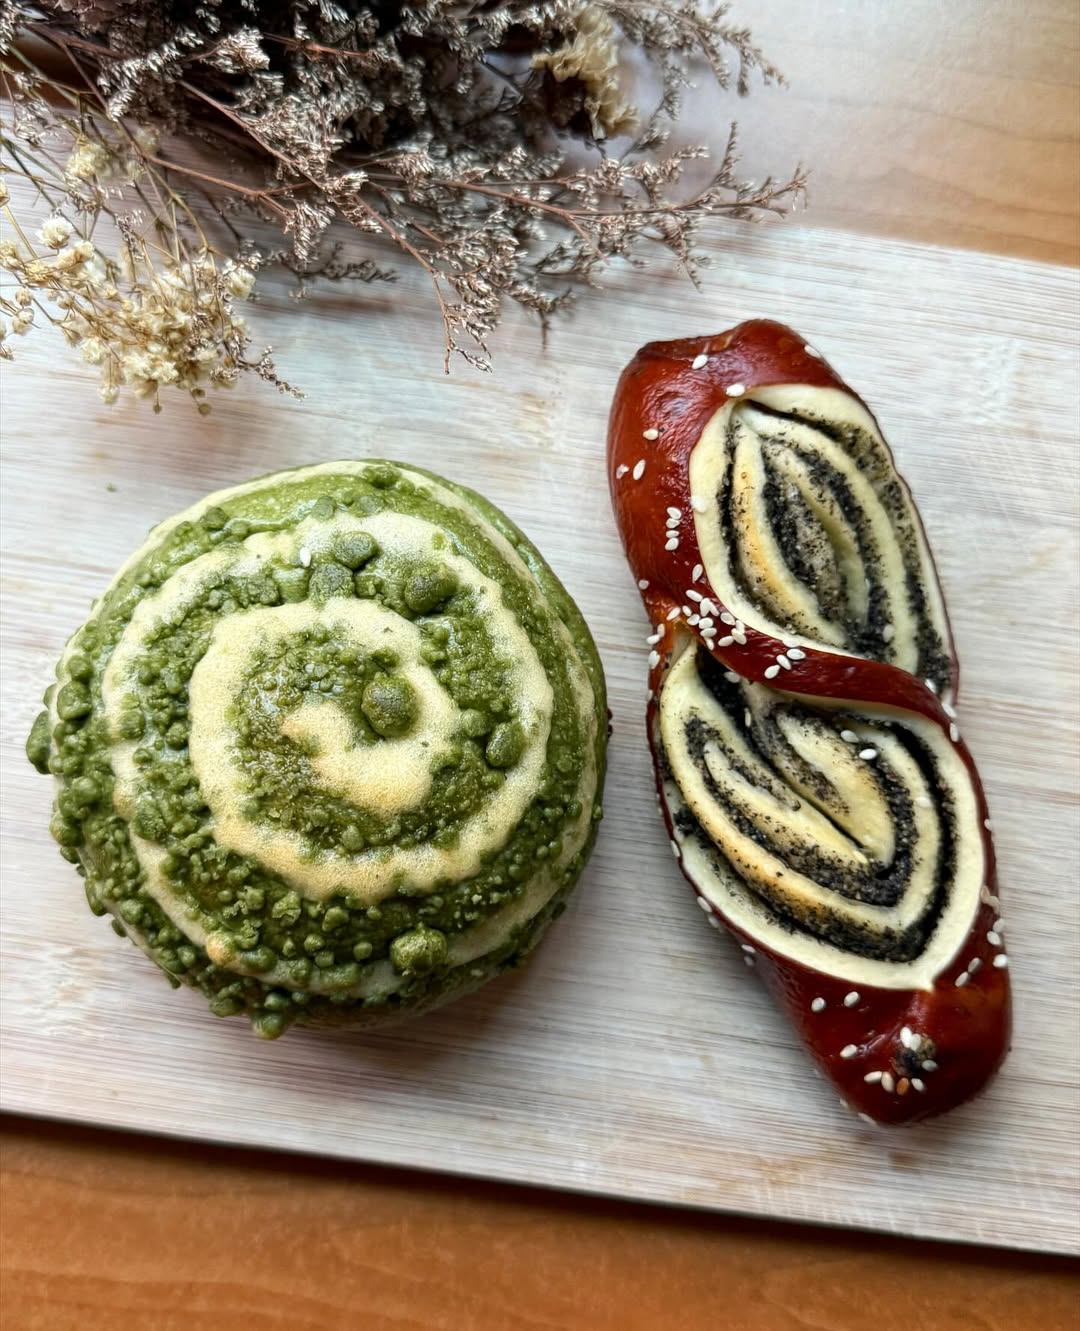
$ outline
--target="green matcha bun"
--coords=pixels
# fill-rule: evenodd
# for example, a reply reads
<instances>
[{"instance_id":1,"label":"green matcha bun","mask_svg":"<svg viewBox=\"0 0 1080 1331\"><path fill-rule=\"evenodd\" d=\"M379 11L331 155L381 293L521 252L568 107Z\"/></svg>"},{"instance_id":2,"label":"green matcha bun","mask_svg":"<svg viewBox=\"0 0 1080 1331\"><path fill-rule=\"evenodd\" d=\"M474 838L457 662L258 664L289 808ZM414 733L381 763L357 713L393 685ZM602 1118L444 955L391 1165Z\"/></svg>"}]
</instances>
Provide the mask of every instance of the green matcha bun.
<instances>
[{"instance_id":1,"label":"green matcha bun","mask_svg":"<svg viewBox=\"0 0 1080 1331\"><path fill-rule=\"evenodd\" d=\"M141 947L172 981L199 989L216 1015L247 1014L258 1034L273 1038L293 1023L371 1022L443 1003L520 962L563 906L591 851L600 815L606 740L605 685L595 646L579 611L537 551L500 511L471 491L415 468L375 460L337 462L282 472L218 493L157 528L120 572L67 646L27 746L32 763L58 778L52 835L83 877L90 906Z\"/></svg>"}]
</instances>

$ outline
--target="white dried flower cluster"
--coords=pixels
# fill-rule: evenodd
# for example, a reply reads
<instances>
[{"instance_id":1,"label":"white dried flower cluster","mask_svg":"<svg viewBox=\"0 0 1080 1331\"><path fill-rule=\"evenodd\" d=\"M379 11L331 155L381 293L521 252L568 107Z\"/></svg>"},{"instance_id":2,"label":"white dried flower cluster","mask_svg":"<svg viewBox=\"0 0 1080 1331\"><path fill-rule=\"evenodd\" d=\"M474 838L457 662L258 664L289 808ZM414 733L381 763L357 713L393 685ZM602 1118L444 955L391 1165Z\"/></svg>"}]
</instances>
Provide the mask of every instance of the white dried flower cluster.
<instances>
[{"instance_id":1,"label":"white dried flower cluster","mask_svg":"<svg viewBox=\"0 0 1080 1331\"><path fill-rule=\"evenodd\" d=\"M81 128L57 117L57 126L69 134L67 154L39 142L35 169L6 167L12 178L23 176L34 192L24 194L51 209L34 234L16 215L6 183L0 180L3 238L0 242L0 270L17 284L0 291L0 357L13 359L6 334L25 335L33 328L52 325L99 373L101 399L113 404L124 389L160 408L161 389L172 388L188 394L203 414L208 413L207 389L233 387L242 370L251 370L283 391L296 392L276 375L269 353L249 359L247 327L235 306L253 295L258 259L252 256L242 262L226 259L212 248L197 220L155 172L151 159L159 147L157 130L138 129L127 138L106 139L100 123L92 140ZM123 180L131 181L144 174L159 197L168 201L158 212L146 206L150 195L135 188L133 209L126 210ZM116 259L105 253L102 222L111 222L120 242Z\"/></svg>"},{"instance_id":2,"label":"white dried flower cluster","mask_svg":"<svg viewBox=\"0 0 1080 1331\"><path fill-rule=\"evenodd\" d=\"M40 254L16 241L0 241L0 267L20 283L13 294L0 297L0 306L11 318L11 332L24 335L34 324L35 310L59 328L69 345L78 348L84 361L101 369L100 396L111 404L125 388L159 407L160 389L170 386L190 394L202 412L210 410L204 399L208 387L231 388L243 368L248 368L246 325L233 306L251 294L256 276L250 269L231 262L220 264L207 249L178 261L151 262L149 251L128 250L122 267L107 259L88 239L76 237L70 221L52 216L40 228L40 242L52 254Z\"/></svg>"},{"instance_id":3,"label":"white dried flower cluster","mask_svg":"<svg viewBox=\"0 0 1080 1331\"><path fill-rule=\"evenodd\" d=\"M101 144L84 138L78 141L68 157L65 167L66 174L76 181L87 182L105 176L111 164L111 158L107 149Z\"/></svg>"},{"instance_id":4,"label":"white dried flower cluster","mask_svg":"<svg viewBox=\"0 0 1080 1331\"><path fill-rule=\"evenodd\" d=\"M65 219L61 217L50 217L42 226L39 235L42 244L51 249L60 250L71 236L73 231L71 224Z\"/></svg>"}]
</instances>

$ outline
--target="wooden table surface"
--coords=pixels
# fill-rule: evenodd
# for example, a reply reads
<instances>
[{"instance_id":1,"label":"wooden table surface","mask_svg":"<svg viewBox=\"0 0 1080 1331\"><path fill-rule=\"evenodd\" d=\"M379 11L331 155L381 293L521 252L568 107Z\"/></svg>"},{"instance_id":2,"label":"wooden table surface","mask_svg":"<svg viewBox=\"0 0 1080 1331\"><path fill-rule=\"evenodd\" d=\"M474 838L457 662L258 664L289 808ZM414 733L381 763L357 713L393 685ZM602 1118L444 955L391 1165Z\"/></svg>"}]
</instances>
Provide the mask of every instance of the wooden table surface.
<instances>
[{"instance_id":1,"label":"wooden table surface","mask_svg":"<svg viewBox=\"0 0 1080 1331\"><path fill-rule=\"evenodd\" d=\"M187 1145L8 1118L0 1135L0 1321L6 1331L245 1331L257 1323L266 1331L394 1331L637 1330L814 1331L1073 1331L1080 1326L1080 1273L1068 1261L709 1216L271 1154ZM750 0L735 8L790 79L788 92L760 93L738 109L748 163L778 171L800 158L813 168L810 210L788 225L820 225L1074 264L1080 247L1080 8L1071 0Z\"/></svg>"}]
</instances>

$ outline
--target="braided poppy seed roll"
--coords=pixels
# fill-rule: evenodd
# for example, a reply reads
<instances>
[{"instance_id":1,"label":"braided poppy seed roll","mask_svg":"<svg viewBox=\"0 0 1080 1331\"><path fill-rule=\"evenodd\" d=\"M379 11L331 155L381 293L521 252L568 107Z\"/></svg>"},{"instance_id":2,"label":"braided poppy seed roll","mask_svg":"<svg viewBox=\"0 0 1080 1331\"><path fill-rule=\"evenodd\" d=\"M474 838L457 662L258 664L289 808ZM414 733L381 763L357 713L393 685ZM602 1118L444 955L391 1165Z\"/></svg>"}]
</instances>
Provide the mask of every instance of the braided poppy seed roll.
<instances>
[{"instance_id":1,"label":"braided poppy seed roll","mask_svg":"<svg viewBox=\"0 0 1080 1331\"><path fill-rule=\"evenodd\" d=\"M872 414L801 337L780 324L754 320L719 336L648 345L623 373L611 413L608 477L624 546L652 622L647 726L661 804L674 852L711 924L726 924L785 1009L812 1053L852 1105L875 1121L901 1122L945 1111L979 1091L1005 1056L1009 1032L1009 986L987 809L978 777L955 721L957 666L941 590L918 514Z\"/></svg>"},{"instance_id":2,"label":"braided poppy seed roll","mask_svg":"<svg viewBox=\"0 0 1080 1331\"><path fill-rule=\"evenodd\" d=\"M27 748L33 762L59 779L52 833L84 877L89 904L142 947L173 981L200 989L217 1015L247 1014L259 1035L276 1036L292 1022L372 1021L431 1006L477 986L525 956L563 905L592 848L600 812L606 737L605 681L590 635L574 604L533 546L503 514L472 492L419 470L380 461L344 461L280 473L216 494L156 529L117 576L66 649Z\"/></svg>"}]
</instances>

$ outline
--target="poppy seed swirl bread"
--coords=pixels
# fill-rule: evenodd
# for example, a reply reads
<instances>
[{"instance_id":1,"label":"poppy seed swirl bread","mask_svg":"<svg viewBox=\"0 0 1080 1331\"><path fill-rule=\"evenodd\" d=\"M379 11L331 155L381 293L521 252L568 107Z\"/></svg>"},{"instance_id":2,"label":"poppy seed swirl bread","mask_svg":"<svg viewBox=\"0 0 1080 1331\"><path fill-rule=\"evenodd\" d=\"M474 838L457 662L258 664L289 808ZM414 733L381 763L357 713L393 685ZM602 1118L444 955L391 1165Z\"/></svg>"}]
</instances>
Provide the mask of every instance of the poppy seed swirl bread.
<instances>
[{"instance_id":1,"label":"poppy seed swirl bread","mask_svg":"<svg viewBox=\"0 0 1080 1331\"><path fill-rule=\"evenodd\" d=\"M677 860L710 924L727 926L848 1103L876 1122L899 1123L943 1112L978 1092L1003 1060L1009 1038L1009 984L987 804L956 720L957 664L940 586L919 516L873 415L805 340L783 325L757 319L718 336L649 344L623 373L612 410L608 454L611 493L625 549L651 620L647 728L662 812Z\"/></svg>"}]
</instances>

